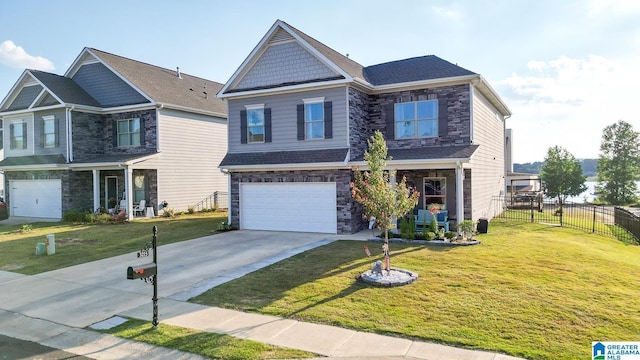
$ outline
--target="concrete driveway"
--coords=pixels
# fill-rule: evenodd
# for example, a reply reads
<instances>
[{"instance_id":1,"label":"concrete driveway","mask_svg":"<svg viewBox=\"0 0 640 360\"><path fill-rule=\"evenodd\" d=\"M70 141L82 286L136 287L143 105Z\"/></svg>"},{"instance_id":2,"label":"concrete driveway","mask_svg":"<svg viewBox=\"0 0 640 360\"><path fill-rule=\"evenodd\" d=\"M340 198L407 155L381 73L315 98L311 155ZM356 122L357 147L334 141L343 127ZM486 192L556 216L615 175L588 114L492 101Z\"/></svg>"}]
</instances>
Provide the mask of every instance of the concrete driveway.
<instances>
[{"instance_id":1,"label":"concrete driveway","mask_svg":"<svg viewBox=\"0 0 640 360\"><path fill-rule=\"evenodd\" d=\"M126 280L126 267L151 262L152 256L140 258L134 253L115 257L31 276L0 271L0 309L69 326L82 328L144 304L150 304L153 286L140 280ZM158 297L176 300L184 300L197 295L215 286L306 250L332 242L338 237L326 234L253 231L240 230L162 246L162 234L158 233ZM55 256L65 250L57 249Z\"/></svg>"}]
</instances>

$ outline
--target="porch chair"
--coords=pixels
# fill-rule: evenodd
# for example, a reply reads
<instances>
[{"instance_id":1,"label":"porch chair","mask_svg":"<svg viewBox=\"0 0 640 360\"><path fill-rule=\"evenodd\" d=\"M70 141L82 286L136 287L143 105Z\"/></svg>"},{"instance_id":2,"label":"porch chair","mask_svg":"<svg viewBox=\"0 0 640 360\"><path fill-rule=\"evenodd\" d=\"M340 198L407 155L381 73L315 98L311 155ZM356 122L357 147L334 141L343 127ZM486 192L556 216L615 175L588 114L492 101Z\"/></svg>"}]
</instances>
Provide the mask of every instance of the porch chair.
<instances>
[{"instance_id":1,"label":"porch chair","mask_svg":"<svg viewBox=\"0 0 640 360\"><path fill-rule=\"evenodd\" d=\"M119 211L123 211L122 210L126 211L127 207L127 203L126 199L122 199L120 202L119 207L115 210Z\"/></svg>"},{"instance_id":2,"label":"porch chair","mask_svg":"<svg viewBox=\"0 0 640 360\"><path fill-rule=\"evenodd\" d=\"M146 206L146 200L140 200L139 204L133 207L134 216L140 213L141 216L143 216L146 209L145 204Z\"/></svg>"}]
</instances>

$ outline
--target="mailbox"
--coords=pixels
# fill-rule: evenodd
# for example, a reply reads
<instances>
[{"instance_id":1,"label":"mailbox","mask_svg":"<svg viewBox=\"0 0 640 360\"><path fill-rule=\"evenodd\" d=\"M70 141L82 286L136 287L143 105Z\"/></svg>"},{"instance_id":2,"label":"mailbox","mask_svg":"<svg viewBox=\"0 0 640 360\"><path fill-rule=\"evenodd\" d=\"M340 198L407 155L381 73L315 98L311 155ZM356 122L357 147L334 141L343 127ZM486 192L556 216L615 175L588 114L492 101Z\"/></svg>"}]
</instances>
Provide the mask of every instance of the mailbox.
<instances>
[{"instance_id":1,"label":"mailbox","mask_svg":"<svg viewBox=\"0 0 640 360\"><path fill-rule=\"evenodd\" d=\"M157 267L156 263L150 263L138 266L133 266L135 267L129 266L127 269L127 279L140 279L149 277L157 274Z\"/></svg>"}]
</instances>

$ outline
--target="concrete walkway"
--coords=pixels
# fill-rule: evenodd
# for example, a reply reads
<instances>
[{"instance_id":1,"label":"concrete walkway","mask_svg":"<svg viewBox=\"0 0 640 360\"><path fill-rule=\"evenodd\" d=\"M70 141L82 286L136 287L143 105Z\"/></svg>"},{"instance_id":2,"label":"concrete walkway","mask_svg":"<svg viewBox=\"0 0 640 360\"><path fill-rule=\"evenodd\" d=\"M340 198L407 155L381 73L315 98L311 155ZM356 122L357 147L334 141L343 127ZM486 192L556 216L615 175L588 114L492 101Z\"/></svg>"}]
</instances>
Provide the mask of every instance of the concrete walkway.
<instances>
[{"instance_id":1,"label":"concrete walkway","mask_svg":"<svg viewBox=\"0 0 640 360\"><path fill-rule=\"evenodd\" d=\"M371 237L371 231L345 236L275 232L235 231L183 242L161 246L158 250L159 306L159 319L163 323L212 332L221 333L271 344L306 350L326 357L346 359L472 359L503 360L516 358L488 352L475 351L360 332L334 327L187 303L186 300L220 284L304 251L343 238L364 240ZM102 323L116 315L151 320L152 310L151 299L152 287L141 281L126 280L126 266L149 262L151 258L139 259L134 253L31 276L0 271L0 335L31 341L50 347L96 359L200 359L201 357L117 338L84 329L89 326ZM157 236L161 245L161 232Z\"/></svg>"}]
</instances>

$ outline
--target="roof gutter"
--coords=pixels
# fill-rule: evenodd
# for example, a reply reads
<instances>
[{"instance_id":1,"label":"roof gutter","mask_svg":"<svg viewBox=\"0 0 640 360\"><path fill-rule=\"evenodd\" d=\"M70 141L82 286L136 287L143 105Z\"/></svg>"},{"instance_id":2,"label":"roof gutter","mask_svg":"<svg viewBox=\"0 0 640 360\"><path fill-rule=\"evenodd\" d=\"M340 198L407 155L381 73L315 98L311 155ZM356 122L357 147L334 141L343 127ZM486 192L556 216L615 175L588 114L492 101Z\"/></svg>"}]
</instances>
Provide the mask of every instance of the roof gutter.
<instances>
[{"instance_id":1,"label":"roof gutter","mask_svg":"<svg viewBox=\"0 0 640 360\"><path fill-rule=\"evenodd\" d=\"M160 109L170 109L200 114L203 115L223 118L226 119L228 117L226 113L222 113L211 111L197 109L190 107L158 102L155 106Z\"/></svg>"},{"instance_id":2,"label":"roof gutter","mask_svg":"<svg viewBox=\"0 0 640 360\"><path fill-rule=\"evenodd\" d=\"M222 99L231 98L235 98L255 96L265 94L293 92L305 89L333 87L346 84L352 83L352 79L341 79L324 82L314 82L273 88L246 91L241 91L230 93L222 93L220 92L215 96Z\"/></svg>"},{"instance_id":3,"label":"roof gutter","mask_svg":"<svg viewBox=\"0 0 640 360\"><path fill-rule=\"evenodd\" d=\"M233 172L256 171L263 170L268 171L272 171L276 169L298 170L311 169L341 169L348 168L348 165L343 162L325 162L321 163L303 163L283 164L263 165L265 164L251 165L241 165L219 166L220 171L224 173Z\"/></svg>"}]
</instances>

